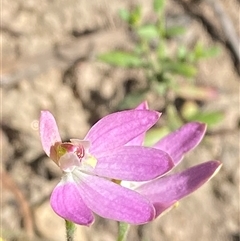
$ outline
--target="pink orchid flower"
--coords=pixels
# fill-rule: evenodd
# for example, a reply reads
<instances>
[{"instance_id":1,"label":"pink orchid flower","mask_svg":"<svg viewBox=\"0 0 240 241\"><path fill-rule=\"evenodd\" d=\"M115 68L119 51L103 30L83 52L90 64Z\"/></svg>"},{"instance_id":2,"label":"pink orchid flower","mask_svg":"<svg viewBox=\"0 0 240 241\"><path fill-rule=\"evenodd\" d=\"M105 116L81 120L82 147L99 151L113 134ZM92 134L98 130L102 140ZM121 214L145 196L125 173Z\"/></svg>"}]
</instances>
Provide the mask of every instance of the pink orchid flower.
<instances>
[{"instance_id":1,"label":"pink orchid flower","mask_svg":"<svg viewBox=\"0 0 240 241\"><path fill-rule=\"evenodd\" d=\"M193 192L209 180L218 172L222 165L219 161L214 161L212 160L192 167L181 172L169 175L159 177L153 180L145 182L129 182L123 181L121 185L132 189L147 197L155 207L157 217L180 200ZM198 122L191 122L182 126L182 127L159 140L153 147L166 152L170 155L174 163L174 167L180 163L183 158L185 153L196 147L202 139L206 130L206 125ZM127 145L142 145L144 141L145 133L142 134L130 141ZM144 102L135 109L142 110L147 110L148 108L147 102Z\"/></svg>"},{"instance_id":2,"label":"pink orchid flower","mask_svg":"<svg viewBox=\"0 0 240 241\"><path fill-rule=\"evenodd\" d=\"M118 180L135 181L146 181L154 179L162 175L171 170L174 165L173 161L165 151L154 148L132 145L125 145L135 138L142 135L158 121L160 114L157 112L144 109L138 109L113 113L103 118L94 125L89 131L83 140L71 139L70 142L62 142L55 119L49 111L42 111L39 124L41 141L44 150L49 157L60 167L63 172L63 176L60 182L55 188L51 194L50 203L54 211L60 216L65 219L81 225L85 225L89 226L94 220L93 212L103 217L133 224L142 224L150 221L154 219L156 215L156 211L151 199L148 200L148 195L143 195L139 194L139 190L135 191L117 184Z\"/></svg>"}]
</instances>

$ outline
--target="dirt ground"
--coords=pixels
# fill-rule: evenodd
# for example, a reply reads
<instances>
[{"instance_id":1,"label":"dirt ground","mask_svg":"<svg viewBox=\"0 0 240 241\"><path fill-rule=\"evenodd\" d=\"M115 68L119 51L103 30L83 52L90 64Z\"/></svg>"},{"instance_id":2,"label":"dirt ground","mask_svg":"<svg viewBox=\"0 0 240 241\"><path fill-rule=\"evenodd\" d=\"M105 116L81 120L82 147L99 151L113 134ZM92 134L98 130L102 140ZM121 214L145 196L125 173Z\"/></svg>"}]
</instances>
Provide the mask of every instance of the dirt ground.
<instances>
[{"instance_id":1,"label":"dirt ground","mask_svg":"<svg viewBox=\"0 0 240 241\"><path fill-rule=\"evenodd\" d=\"M114 68L98 62L96 58L97 54L113 49L128 49L133 46L134 40L118 16L119 9L128 8L140 2L143 7L144 21L152 21L151 1L130 0L112 1L101 0L97 2L82 0L54 0L50 1L18 0L12 1L2 0L1 43L2 47L1 78L1 162L1 235L0 240L9 241L65 241L64 222L52 210L49 204L49 198L52 190L60 179L61 173L55 164L43 153L38 134L38 122L40 110L47 109L53 113L57 120L61 135L65 141L71 138L83 138L89 127L104 115L118 110L118 104L126 97L128 81L133 79L140 83L145 80L141 71ZM181 41L191 47L198 39L208 46L217 45L222 51L217 57L201 61L198 66L197 84L214 87L217 91L219 97L212 101L204 103L203 110L220 110L224 112L224 120L212 129L196 149L187 154L179 169L183 169L211 159L223 161L223 167L213 179L193 194L181 201L179 206L151 223L130 229L127 241L238 241L240 236L239 187L239 128L240 124L239 109L239 64L237 54L231 46L232 38L225 30L224 25L214 9L212 1L171 0L167 2L166 16L169 21L181 21L188 30ZM116 222L97 217L95 222L90 228L77 226L76 241L116 241L117 227ZM221 6L233 28L234 33L239 36L239 0L220 0L216 2ZM162 111L161 99L156 99L148 95L149 107ZM164 112L159 124L164 123Z\"/></svg>"}]
</instances>

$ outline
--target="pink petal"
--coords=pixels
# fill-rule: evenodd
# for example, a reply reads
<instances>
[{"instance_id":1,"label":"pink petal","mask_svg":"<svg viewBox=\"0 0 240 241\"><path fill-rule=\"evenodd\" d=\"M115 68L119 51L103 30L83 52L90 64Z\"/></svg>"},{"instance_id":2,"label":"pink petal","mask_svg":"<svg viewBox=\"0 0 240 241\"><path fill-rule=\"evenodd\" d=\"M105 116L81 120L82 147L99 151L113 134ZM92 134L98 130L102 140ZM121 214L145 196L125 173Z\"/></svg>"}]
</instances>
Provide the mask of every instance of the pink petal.
<instances>
[{"instance_id":1,"label":"pink petal","mask_svg":"<svg viewBox=\"0 0 240 241\"><path fill-rule=\"evenodd\" d=\"M132 224L142 224L151 221L155 216L155 210L151 203L145 198L138 193L129 189L125 188L106 179L95 176L85 174L81 174L79 182L79 189L81 190L84 201L89 208L94 212L102 217Z\"/></svg>"},{"instance_id":2,"label":"pink petal","mask_svg":"<svg viewBox=\"0 0 240 241\"><path fill-rule=\"evenodd\" d=\"M171 206L176 202L184 197L188 195L196 190L213 177L221 167L221 163L218 161L209 161L195 166L188 169L182 172L153 180L138 187L136 189L139 193L146 196L153 204L156 209L156 214L157 216L163 212L167 208Z\"/></svg>"},{"instance_id":3,"label":"pink petal","mask_svg":"<svg viewBox=\"0 0 240 241\"><path fill-rule=\"evenodd\" d=\"M141 134L136 137L128 142L129 143L124 144L127 146L142 146L144 142L145 134L145 132Z\"/></svg>"},{"instance_id":4,"label":"pink petal","mask_svg":"<svg viewBox=\"0 0 240 241\"><path fill-rule=\"evenodd\" d=\"M48 156L50 156L50 151L52 146L53 147L56 142L61 142L61 138L59 134L58 128L55 120L52 114L48 111L41 111L41 114L39 124L40 136L43 149Z\"/></svg>"},{"instance_id":5,"label":"pink petal","mask_svg":"<svg viewBox=\"0 0 240 241\"><path fill-rule=\"evenodd\" d=\"M144 141L145 136L145 132L141 134L127 143L126 145L129 146L142 146ZM148 107L147 101L142 102L138 107L137 105L136 110L146 110L150 109Z\"/></svg>"},{"instance_id":6,"label":"pink petal","mask_svg":"<svg viewBox=\"0 0 240 241\"><path fill-rule=\"evenodd\" d=\"M206 129L206 125L201 123L195 122L191 122L184 125L179 129L171 133L170 134L163 138L152 147L157 148L166 152L170 155L176 165L180 162L183 157L184 154L194 148L199 144L203 137L205 133Z\"/></svg>"},{"instance_id":7,"label":"pink petal","mask_svg":"<svg viewBox=\"0 0 240 241\"><path fill-rule=\"evenodd\" d=\"M148 110L149 109L147 101L143 101L142 103L138 105L135 109L138 110Z\"/></svg>"},{"instance_id":8,"label":"pink petal","mask_svg":"<svg viewBox=\"0 0 240 241\"><path fill-rule=\"evenodd\" d=\"M59 162L59 167L65 172L71 172L76 166L80 166L80 162L78 156L74 153L68 153L64 154L64 155L60 157Z\"/></svg>"},{"instance_id":9,"label":"pink petal","mask_svg":"<svg viewBox=\"0 0 240 241\"><path fill-rule=\"evenodd\" d=\"M128 142L137 136L145 132L156 123L159 118L160 114L158 112L146 110L129 110L127 111L117 112L109 115L103 118L96 123L89 131L85 139L91 141L90 153L94 155L103 152L107 150L111 150L126 144Z\"/></svg>"},{"instance_id":10,"label":"pink petal","mask_svg":"<svg viewBox=\"0 0 240 241\"><path fill-rule=\"evenodd\" d=\"M137 181L143 181L150 180L159 176L171 170L174 164L168 154L162 151L153 148L138 146L124 146L117 149L108 152L104 152L101 156L96 157L98 161L96 166L93 171L97 175L120 180Z\"/></svg>"},{"instance_id":11,"label":"pink petal","mask_svg":"<svg viewBox=\"0 0 240 241\"><path fill-rule=\"evenodd\" d=\"M50 199L50 203L54 211L61 217L65 219L73 222L80 225L84 225L88 226L94 222L94 217L91 211L86 205L83 200L81 195L80 194L79 189L77 185L72 179L71 177L71 173L69 173L67 177L66 175L61 182L57 185L53 191Z\"/></svg>"}]
</instances>

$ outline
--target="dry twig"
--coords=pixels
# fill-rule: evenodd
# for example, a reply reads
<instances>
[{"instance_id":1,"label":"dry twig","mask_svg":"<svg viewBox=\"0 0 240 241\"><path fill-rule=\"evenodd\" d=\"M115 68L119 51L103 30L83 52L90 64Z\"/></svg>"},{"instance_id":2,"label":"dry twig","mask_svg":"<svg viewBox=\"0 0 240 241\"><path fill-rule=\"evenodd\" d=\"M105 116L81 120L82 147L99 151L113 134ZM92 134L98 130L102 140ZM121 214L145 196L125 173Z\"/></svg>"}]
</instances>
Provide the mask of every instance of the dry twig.
<instances>
[{"instance_id":1,"label":"dry twig","mask_svg":"<svg viewBox=\"0 0 240 241\"><path fill-rule=\"evenodd\" d=\"M29 240L33 240L34 234L33 220L30 208L26 199L23 194L14 181L11 177L6 171L2 170L1 170L0 174L0 178L3 188L4 188L12 192L14 195L19 205L23 220L23 224L27 235L28 235Z\"/></svg>"}]
</instances>

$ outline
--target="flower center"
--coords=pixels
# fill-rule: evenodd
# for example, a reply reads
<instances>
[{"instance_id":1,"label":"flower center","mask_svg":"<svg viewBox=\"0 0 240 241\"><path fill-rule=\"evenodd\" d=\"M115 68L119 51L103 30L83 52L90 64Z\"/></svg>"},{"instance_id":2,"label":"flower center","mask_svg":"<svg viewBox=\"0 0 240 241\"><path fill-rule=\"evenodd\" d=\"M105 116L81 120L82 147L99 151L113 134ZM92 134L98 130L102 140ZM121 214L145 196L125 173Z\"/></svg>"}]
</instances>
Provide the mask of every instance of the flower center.
<instances>
[{"instance_id":1,"label":"flower center","mask_svg":"<svg viewBox=\"0 0 240 241\"><path fill-rule=\"evenodd\" d=\"M73 143L63 143L61 144L57 147L57 154L59 159L64 155L67 153L72 153L76 154L79 159L80 162L85 155L85 150L83 145L79 144L77 145Z\"/></svg>"},{"instance_id":2,"label":"flower center","mask_svg":"<svg viewBox=\"0 0 240 241\"><path fill-rule=\"evenodd\" d=\"M57 162L60 168L65 172L72 172L75 167L80 167L82 171L87 171L95 167L97 163L97 159L89 154L88 151L90 144L88 141L79 140L75 139L71 139L70 142L60 143L55 147L57 158Z\"/></svg>"}]
</instances>

